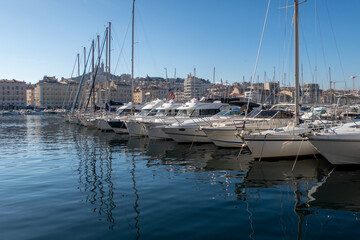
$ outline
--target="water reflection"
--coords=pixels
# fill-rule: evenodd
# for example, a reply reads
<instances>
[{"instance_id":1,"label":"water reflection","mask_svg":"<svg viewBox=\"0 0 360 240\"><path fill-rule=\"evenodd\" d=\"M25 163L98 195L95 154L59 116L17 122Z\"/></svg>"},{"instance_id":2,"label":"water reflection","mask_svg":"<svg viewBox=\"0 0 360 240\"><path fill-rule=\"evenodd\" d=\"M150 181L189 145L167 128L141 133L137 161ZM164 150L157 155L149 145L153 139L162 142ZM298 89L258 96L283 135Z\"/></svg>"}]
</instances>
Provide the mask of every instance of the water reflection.
<instances>
[{"instance_id":1,"label":"water reflection","mask_svg":"<svg viewBox=\"0 0 360 240\"><path fill-rule=\"evenodd\" d=\"M97 131L72 125L77 129L73 129L73 138L77 152L78 160L76 160L78 163L77 170L79 178L79 190L86 193L86 202L89 202L93 206L92 211L97 213L101 216L106 216L106 221L109 222L109 229L113 230L115 222L112 211L117 207L113 199L114 195L114 184L112 180L112 154L109 143L109 139L111 139L111 135L99 135Z\"/></svg>"},{"instance_id":2,"label":"water reflection","mask_svg":"<svg viewBox=\"0 0 360 240\"><path fill-rule=\"evenodd\" d=\"M167 141L154 141L98 131L70 124L64 124L61 118L50 116L19 116L0 119L0 139L5 147L1 148L1 179L4 183L2 188L4 224L12 227L4 233L10 236L21 228L23 236L39 232L38 238L53 239L55 235L48 234L54 229L58 229L57 238L71 238L79 233L92 239L104 238L108 239L119 238L131 239L144 237L158 239L166 239L170 236L183 239L221 238L280 239L328 239L353 238L358 235L360 200L360 169L333 169L325 159L309 159L299 160L292 171L294 161L254 161L250 154L241 154L238 159L238 150L220 149L211 144L188 145Z\"/></svg>"},{"instance_id":3,"label":"water reflection","mask_svg":"<svg viewBox=\"0 0 360 240\"><path fill-rule=\"evenodd\" d=\"M137 234L136 239L139 239L140 237L139 217L140 215L139 206L138 201L139 203L139 197L138 190L136 184L135 172L136 168L135 158L133 156L132 158L132 168L131 172L133 185L134 194L135 194L134 210L136 212L136 216L134 217L135 223L136 232Z\"/></svg>"},{"instance_id":4,"label":"water reflection","mask_svg":"<svg viewBox=\"0 0 360 240\"><path fill-rule=\"evenodd\" d=\"M353 170L335 169L330 173L328 177L325 181L318 185L313 187L309 192L309 200L306 204L306 207L309 207L319 209L327 209L358 212L360 211L360 169L358 168Z\"/></svg>"},{"instance_id":5,"label":"water reflection","mask_svg":"<svg viewBox=\"0 0 360 240\"><path fill-rule=\"evenodd\" d=\"M186 169L180 168L185 172L223 171L236 171L245 172L248 170L249 164L253 159L249 154L243 154L239 160L236 158L240 150L235 149L221 149L212 144L202 144L192 145L191 148L185 144L178 144L172 141L165 142L159 141L149 141L145 155L151 157L148 164L149 166L156 165L162 165L173 166L174 168L168 170L177 170L176 166L182 166Z\"/></svg>"},{"instance_id":6,"label":"water reflection","mask_svg":"<svg viewBox=\"0 0 360 240\"><path fill-rule=\"evenodd\" d=\"M325 159L304 159L297 162L293 171L293 161L254 161L250 154L241 154L237 160L238 150L220 149L211 144L201 144L192 146L179 144L171 141L153 141L143 138L132 138L126 135L120 135L89 130L85 128L79 128L78 132L74 131L73 137L76 147L79 160L77 169L79 177L79 190L86 193L86 201L92 205L92 210L100 216L106 216L106 220L109 224L109 229L114 230L119 224L115 219L124 217L113 213L119 206L125 204L119 199L114 199L117 190L124 188L123 184L113 180L113 164L126 164L121 173L130 173L129 179L123 178L131 183L133 197L126 195L130 191L123 190L122 198L133 199L126 204L131 204L134 214L132 227L136 232L136 240L141 237L141 194L137 180L137 173L141 174L142 169L138 170L137 166L140 162L155 171L165 171L177 173L195 173L191 176L194 181L205 182L220 186L223 192L225 200L231 200L232 195L236 197L236 201L242 202L244 210L247 214L250 231L248 237L255 240L257 232L261 232L263 216L258 206L275 210L279 216L279 223L285 238L294 238L301 239L307 230L306 217L312 214L317 214L315 209L334 209L348 211L359 211L360 201L360 170L349 172L335 170ZM269 197L272 201L268 202Z\"/></svg>"},{"instance_id":7,"label":"water reflection","mask_svg":"<svg viewBox=\"0 0 360 240\"><path fill-rule=\"evenodd\" d=\"M237 184L236 189L240 200L248 201L256 195L258 199L261 199L263 195L261 189L277 189L279 193L279 201L271 204L271 207L280 211L284 211L284 209L293 209L293 212L298 219L296 225L297 239L301 239L304 231L304 218L306 214L299 207L308 201L308 194L314 185L316 186L324 181L333 167L324 159L304 159L297 162L293 171L293 161L253 161L243 183ZM280 223L284 231L285 236L287 236L286 229L293 229L295 224L285 213L281 213ZM253 219L255 214L251 213L250 215ZM251 211L248 207L248 211L251 212Z\"/></svg>"}]
</instances>

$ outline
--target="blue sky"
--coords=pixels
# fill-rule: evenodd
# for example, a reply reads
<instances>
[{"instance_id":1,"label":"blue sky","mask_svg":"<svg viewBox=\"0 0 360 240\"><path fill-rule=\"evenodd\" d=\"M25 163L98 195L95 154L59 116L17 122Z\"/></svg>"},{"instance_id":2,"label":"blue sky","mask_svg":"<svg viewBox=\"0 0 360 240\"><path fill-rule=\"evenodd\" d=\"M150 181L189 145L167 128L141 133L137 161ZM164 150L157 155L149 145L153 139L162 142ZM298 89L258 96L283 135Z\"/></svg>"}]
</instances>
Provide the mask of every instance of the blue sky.
<instances>
[{"instance_id":1,"label":"blue sky","mask_svg":"<svg viewBox=\"0 0 360 240\"><path fill-rule=\"evenodd\" d=\"M177 77L184 77L196 68L196 76L212 80L213 67L216 67L216 79L231 82L249 80L253 73L267 6L269 0L136 0L135 17L135 76L158 76L165 77L165 67L170 77L174 76L175 67ZM0 21L1 36L0 41L0 79L15 79L35 83L45 75L70 78L77 52L83 54L83 45L88 48L97 34L103 35L106 26L110 20L113 26L112 59L112 69L114 74L131 73L131 28L127 30L131 16L132 0L13 0L9 1L1 0ZM360 9L360 1L354 0L309 0L300 5L300 60L303 65L304 82L315 82L314 70L317 65L317 82L325 89L329 88L328 70L331 66L331 79L336 82L336 88L344 88L346 83L348 89L352 89L352 80L347 78L351 75L360 75L360 50L358 46L360 31L360 19L357 15ZM294 71L293 28L292 24L293 8L281 8L294 3L290 0L271 0L270 8L257 73L260 82L264 82L264 72L267 72L267 81L275 79L286 85L293 85ZM124 44L123 51L120 55L120 48ZM360 83L360 77L355 80ZM358 82L356 88L360 87Z\"/></svg>"}]
</instances>

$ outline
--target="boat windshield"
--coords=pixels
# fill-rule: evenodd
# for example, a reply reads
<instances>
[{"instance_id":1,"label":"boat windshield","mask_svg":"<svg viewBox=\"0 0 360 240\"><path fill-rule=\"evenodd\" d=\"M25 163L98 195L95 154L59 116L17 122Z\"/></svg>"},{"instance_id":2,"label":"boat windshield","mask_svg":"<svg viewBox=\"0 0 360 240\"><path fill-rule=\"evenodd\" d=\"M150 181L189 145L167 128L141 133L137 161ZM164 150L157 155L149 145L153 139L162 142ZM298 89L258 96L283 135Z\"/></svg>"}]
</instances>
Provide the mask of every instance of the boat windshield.
<instances>
[{"instance_id":1,"label":"boat windshield","mask_svg":"<svg viewBox=\"0 0 360 240\"><path fill-rule=\"evenodd\" d=\"M124 109L120 109L115 113L118 115L122 115L122 114L124 111Z\"/></svg>"},{"instance_id":2,"label":"boat windshield","mask_svg":"<svg viewBox=\"0 0 360 240\"><path fill-rule=\"evenodd\" d=\"M193 110L179 110L176 116L184 116L182 117L186 116L184 117L189 116L190 116L190 115Z\"/></svg>"},{"instance_id":3,"label":"boat windshield","mask_svg":"<svg viewBox=\"0 0 360 240\"><path fill-rule=\"evenodd\" d=\"M156 114L154 115L159 116L166 116L166 110L157 110Z\"/></svg>"},{"instance_id":4,"label":"boat windshield","mask_svg":"<svg viewBox=\"0 0 360 240\"><path fill-rule=\"evenodd\" d=\"M135 112L139 112L138 111L130 108L125 108L127 109L119 109L116 113L116 114L121 116L130 114Z\"/></svg>"},{"instance_id":5,"label":"boat windshield","mask_svg":"<svg viewBox=\"0 0 360 240\"><path fill-rule=\"evenodd\" d=\"M218 116L237 116L244 115L246 114L242 111L238 110L225 110L223 111L222 111L216 114Z\"/></svg>"},{"instance_id":6,"label":"boat windshield","mask_svg":"<svg viewBox=\"0 0 360 240\"><path fill-rule=\"evenodd\" d=\"M199 115L202 116L211 116L216 114L220 112L220 109L199 109ZM192 115L194 115L193 113Z\"/></svg>"},{"instance_id":7,"label":"boat windshield","mask_svg":"<svg viewBox=\"0 0 360 240\"><path fill-rule=\"evenodd\" d=\"M265 110L267 111L262 111L253 118L270 118L275 116L278 112L279 111L273 110Z\"/></svg>"},{"instance_id":8,"label":"boat windshield","mask_svg":"<svg viewBox=\"0 0 360 240\"><path fill-rule=\"evenodd\" d=\"M147 116L155 116L157 112L158 111L154 109L150 111Z\"/></svg>"},{"instance_id":9,"label":"boat windshield","mask_svg":"<svg viewBox=\"0 0 360 240\"><path fill-rule=\"evenodd\" d=\"M259 114L262 110L260 109L254 109L254 110L250 112L249 117L252 118Z\"/></svg>"},{"instance_id":10,"label":"boat windshield","mask_svg":"<svg viewBox=\"0 0 360 240\"><path fill-rule=\"evenodd\" d=\"M147 116L149 114L150 110L151 109L144 109L137 115L142 116Z\"/></svg>"}]
</instances>

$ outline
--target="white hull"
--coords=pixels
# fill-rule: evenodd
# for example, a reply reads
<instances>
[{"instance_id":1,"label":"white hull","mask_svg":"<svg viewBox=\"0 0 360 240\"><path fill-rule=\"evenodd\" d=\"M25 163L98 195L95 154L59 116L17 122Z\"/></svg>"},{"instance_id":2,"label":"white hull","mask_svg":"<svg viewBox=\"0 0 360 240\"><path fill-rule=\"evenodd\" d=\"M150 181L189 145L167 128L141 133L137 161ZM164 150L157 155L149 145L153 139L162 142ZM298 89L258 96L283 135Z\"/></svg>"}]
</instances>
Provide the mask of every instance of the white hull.
<instances>
[{"instance_id":1,"label":"white hull","mask_svg":"<svg viewBox=\"0 0 360 240\"><path fill-rule=\"evenodd\" d=\"M211 140L215 145L219 147L230 148L239 148L243 146L243 141L238 131L233 128L224 129L214 128L204 128L203 130L205 133Z\"/></svg>"},{"instance_id":2,"label":"white hull","mask_svg":"<svg viewBox=\"0 0 360 240\"><path fill-rule=\"evenodd\" d=\"M95 127L95 119L80 118L81 125L82 125L86 127Z\"/></svg>"},{"instance_id":3,"label":"white hull","mask_svg":"<svg viewBox=\"0 0 360 240\"><path fill-rule=\"evenodd\" d=\"M245 141L252 154L253 158L287 158L299 156L308 156L315 155L319 153L306 138L296 135L245 135Z\"/></svg>"},{"instance_id":4,"label":"white hull","mask_svg":"<svg viewBox=\"0 0 360 240\"><path fill-rule=\"evenodd\" d=\"M198 142L207 143L211 142L211 139L201 130L197 127L198 128L175 127L168 127L170 128L164 127L166 128L162 128L162 129L170 138L179 143L187 143Z\"/></svg>"},{"instance_id":5,"label":"white hull","mask_svg":"<svg viewBox=\"0 0 360 240\"><path fill-rule=\"evenodd\" d=\"M338 135L309 136L310 141L313 146L333 165L343 165L360 164L360 135L356 134L350 134L348 135L343 135L340 137L336 136Z\"/></svg>"},{"instance_id":6,"label":"white hull","mask_svg":"<svg viewBox=\"0 0 360 240\"><path fill-rule=\"evenodd\" d=\"M161 124L145 123L145 127L147 134L149 138L149 139L158 140L162 140L171 139L162 129L165 127L160 125Z\"/></svg>"},{"instance_id":7,"label":"white hull","mask_svg":"<svg viewBox=\"0 0 360 240\"><path fill-rule=\"evenodd\" d=\"M97 127L102 131L111 131L113 130L109 124L108 124L107 120L101 119L97 119Z\"/></svg>"},{"instance_id":8,"label":"white hull","mask_svg":"<svg viewBox=\"0 0 360 240\"><path fill-rule=\"evenodd\" d=\"M145 130L145 126L143 122L133 121L126 121L125 123L129 134L130 136L141 137L146 137L147 135Z\"/></svg>"},{"instance_id":9,"label":"white hull","mask_svg":"<svg viewBox=\"0 0 360 240\"><path fill-rule=\"evenodd\" d=\"M126 129L128 128L112 128L115 133L120 134L129 134L128 130Z\"/></svg>"}]
</instances>

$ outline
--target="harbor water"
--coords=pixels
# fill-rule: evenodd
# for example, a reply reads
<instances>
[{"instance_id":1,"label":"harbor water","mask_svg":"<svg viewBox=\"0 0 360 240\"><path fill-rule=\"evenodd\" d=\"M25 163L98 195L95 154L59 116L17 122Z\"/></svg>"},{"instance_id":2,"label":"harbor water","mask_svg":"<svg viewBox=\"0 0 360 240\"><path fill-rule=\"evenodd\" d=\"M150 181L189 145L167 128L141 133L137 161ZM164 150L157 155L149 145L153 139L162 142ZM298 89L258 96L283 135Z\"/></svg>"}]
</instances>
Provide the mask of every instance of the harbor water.
<instances>
[{"instance_id":1,"label":"harbor water","mask_svg":"<svg viewBox=\"0 0 360 240\"><path fill-rule=\"evenodd\" d=\"M105 132L67 123L60 116L54 115L0 116L0 239L201 239L358 239L360 231L360 169L335 169L324 159L318 158L298 160L294 167L294 160L270 161L254 161L249 153L239 154L239 149L222 149L210 144L178 144L172 141L151 141L145 138L132 138L127 135Z\"/></svg>"}]
</instances>

